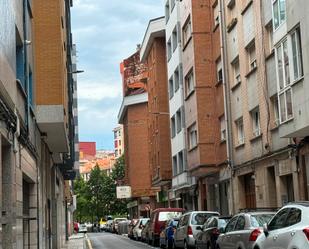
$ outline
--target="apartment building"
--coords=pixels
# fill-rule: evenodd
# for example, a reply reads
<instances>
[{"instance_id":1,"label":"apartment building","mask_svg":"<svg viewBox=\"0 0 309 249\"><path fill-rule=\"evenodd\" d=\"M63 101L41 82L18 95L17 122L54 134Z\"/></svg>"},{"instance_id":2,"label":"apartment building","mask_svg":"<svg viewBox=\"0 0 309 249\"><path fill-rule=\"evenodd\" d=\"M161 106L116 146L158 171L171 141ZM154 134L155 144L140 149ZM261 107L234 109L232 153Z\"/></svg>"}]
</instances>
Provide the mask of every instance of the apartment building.
<instances>
[{"instance_id":1,"label":"apartment building","mask_svg":"<svg viewBox=\"0 0 309 249\"><path fill-rule=\"evenodd\" d=\"M41 183L40 190L41 196L38 202L41 208L39 213L42 223L40 226L40 241L44 241L43 248L62 248L72 227L66 223L68 213L66 212L73 204L72 191L70 182L75 176L78 171L78 163L76 162L78 151L77 140L78 136L76 127L77 123L76 79L75 74L77 72L74 59L76 52L72 42L70 9L73 4L71 0L61 1L51 1L32 0L33 9L32 13L34 17L34 29L33 45L35 66L32 70L36 84L34 89L35 107L37 125L40 130L42 139L45 143L42 157L46 164L40 171L40 179Z\"/></svg>"},{"instance_id":2,"label":"apartment building","mask_svg":"<svg viewBox=\"0 0 309 249\"><path fill-rule=\"evenodd\" d=\"M46 52L38 65L38 49L36 45L41 43L36 32L40 21L38 11L39 1L5 1L0 1L0 94L1 124L0 135L1 139L0 188L0 219L1 223L0 236L0 247L8 249L13 248L61 248L65 243L66 236L69 231L66 221L66 209L72 205L70 183L67 189L65 180L70 180L75 174L73 157L64 156L71 161L61 161L60 165L54 162L63 155L72 155L69 151L73 146L67 141L74 141L74 137L70 136L68 132L55 138L59 131L67 130L65 123L54 114L52 108L40 109L44 103L41 95L48 96L53 86L46 87L45 83L49 80L54 66L59 64L59 61L64 60L71 64L71 53L64 53L62 57L55 58L55 52L49 56ZM63 5L63 16L69 28L69 2L65 1ZM44 34L52 33L51 26L44 26ZM69 91L64 93L66 104L72 96ZM41 46L42 52L48 51L49 46L48 42ZM66 111L69 120L73 120L69 107ZM45 64L45 74L40 74L40 66ZM49 8L43 15L50 17L52 12ZM59 129L59 123L64 127L63 130ZM59 151L56 147L58 146L65 149ZM68 128L73 123L69 121ZM64 79L68 77L65 72ZM48 122L42 122L48 118ZM60 48L64 47L62 42ZM60 21L58 26L60 31Z\"/></svg>"},{"instance_id":3,"label":"apartment building","mask_svg":"<svg viewBox=\"0 0 309 249\"><path fill-rule=\"evenodd\" d=\"M160 17L155 19L150 20L141 46L140 56L141 62L146 64L148 68L147 86L148 98L148 148L149 160L152 178L152 186L159 187L160 190L157 194L157 207L169 207L168 196L168 191L171 187L172 171L171 156L170 133L169 118L168 85L167 77L166 54L165 29L165 17Z\"/></svg>"},{"instance_id":4,"label":"apartment building","mask_svg":"<svg viewBox=\"0 0 309 249\"><path fill-rule=\"evenodd\" d=\"M172 0L167 0L165 4L165 25L166 47L167 74L168 80L169 105L170 117L171 156L172 158L172 186L169 192L170 205L173 207L185 207L189 210L194 209L194 201L195 195L194 190L196 186L195 179L188 170L187 157L186 132L185 127L184 98L183 74L182 57L182 33L180 20L180 1Z\"/></svg>"},{"instance_id":5,"label":"apartment building","mask_svg":"<svg viewBox=\"0 0 309 249\"><path fill-rule=\"evenodd\" d=\"M130 218L137 218L142 216L147 217L149 216L149 206L152 210L155 208L157 188L152 187L152 173L149 164L148 123L148 99L147 86L145 83L147 82L148 70L146 65L140 62L140 47L138 47L137 52L122 62L120 66L123 82L123 100L118 115L118 122L123 125L124 133L124 140L125 148L124 153L126 165L125 170L125 180L124 184L131 187L132 196L131 200L127 205Z\"/></svg>"},{"instance_id":6,"label":"apartment building","mask_svg":"<svg viewBox=\"0 0 309 249\"><path fill-rule=\"evenodd\" d=\"M279 207L290 201L307 199L306 158L306 147L308 131L308 118L305 110L308 106L308 98L305 93L307 86L302 55L301 51L305 51L308 35L300 27L306 23L305 10L301 9L294 1L244 1L222 0L218 2L218 10L214 9L214 13L223 13L218 19L222 30L221 43L224 49L223 58L223 72L227 87L226 97L230 107L228 127L230 127L232 136L229 138L231 142L230 158L233 180L232 191L233 207L229 210L236 212L242 208L269 207ZM289 23L288 12L291 18Z\"/></svg>"},{"instance_id":7,"label":"apartment building","mask_svg":"<svg viewBox=\"0 0 309 249\"><path fill-rule=\"evenodd\" d=\"M116 159L123 155L124 153L124 143L123 130L123 126L121 125L113 129L114 137L114 149L115 157Z\"/></svg>"},{"instance_id":8,"label":"apartment building","mask_svg":"<svg viewBox=\"0 0 309 249\"><path fill-rule=\"evenodd\" d=\"M229 189L229 176L226 161L226 129L224 111L222 62L220 52L220 37L218 17L214 11L218 1L211 1L207 0L203 1L183 0L180 4L180 21L181 33L183 80L184 111L185 119L184 125L187 148L187 157L188 171L197 179L197 188L192 190L192 194L197 195L197 202L194 208L205 210L217 210L224 214L228 214L229 206L227 202Z\"/></svg>"}]
</instances>

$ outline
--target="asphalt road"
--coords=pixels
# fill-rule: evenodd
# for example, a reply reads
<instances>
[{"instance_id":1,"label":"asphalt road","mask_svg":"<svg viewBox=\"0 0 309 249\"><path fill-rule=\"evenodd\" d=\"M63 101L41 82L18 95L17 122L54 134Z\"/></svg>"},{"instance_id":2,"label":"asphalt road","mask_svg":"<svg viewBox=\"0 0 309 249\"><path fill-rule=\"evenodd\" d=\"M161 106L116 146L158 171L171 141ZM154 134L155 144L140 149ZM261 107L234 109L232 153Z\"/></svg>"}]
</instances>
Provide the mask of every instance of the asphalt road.
<instances>
[{"instance_id":1,"label":"asphalt road","mask_svg":"<svg viewBox=\"0 0 309 249\"><path fill-rule=\"evenodd\" d=\"M147 244L140 242L132 240L124 236L108 233L102 232L104 233L88 233L88 236L91 242L93 249L146 249L155 248Z\"/></svg>"}]
</instances>

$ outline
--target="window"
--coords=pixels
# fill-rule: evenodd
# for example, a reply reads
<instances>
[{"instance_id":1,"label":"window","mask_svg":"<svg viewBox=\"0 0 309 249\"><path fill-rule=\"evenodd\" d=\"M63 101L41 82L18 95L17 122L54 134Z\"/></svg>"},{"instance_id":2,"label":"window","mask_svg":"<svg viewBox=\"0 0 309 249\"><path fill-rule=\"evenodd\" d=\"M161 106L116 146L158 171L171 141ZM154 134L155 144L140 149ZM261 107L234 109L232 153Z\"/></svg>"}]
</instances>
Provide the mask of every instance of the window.
<instances>
[{"instance_id":1,"label":"window","mask_svg":"<svg viewBox=\"0 0 309 249\"><path fill-rule=\"evenodd\" d=\"M171 99L174 95L174 88L173 79L173 75L169 80L169 98Z\"/></svg>"},{"instance_id":2,"label":"window","mask_svg":"<svg viewBox=\"0 0 309 249\"><path fill-rule=\"evenodd\" d=\"M181 109L179 109L176 113L176 121L177 133L179 133L181 131L182 127L182 120L181 113Z\"/></svg>"},{"instance_id":3,"label":"window","mask_svg":"<svg viewBox=\"0 0 309 249\"><path fill-rule=\"evenodd\" d=\"M171 134L172 138L174 138L176 134L176 126L175 117L174 115L171 119Z\"/></svg>"},{"instance_id":4,"label":"window","mask_svg":"<svg viewBox=\"0 0 309 249\"><path fill-rule=\"evenodd\" d=\"M293 80L295 81L302 77L303 75L302 55L301 44L300 30L298 26L291 34L291 43L292 51L293 69Z\"/></svg>"},{"instance_id":5,"label":"window","mask_svg":"<svg viewBox=\"0 0 309 249\"><path fill-rule=\"evenodd\" d=\"M286 225L287 227L290 226L294 225L300 222L301 220L301 210L297 208L291 208L288 216L286 221Z\"/></svg>"},{"instance_id":6,"label":"window","mask_svg":"<svg viewBox=\"0 0 309 249\"><path fill-rule=\"evenodd\" d=\"M245 226L245 218L243 216L239 216L237 223L235 227L235 229L236 231L243 230Z\"/></svg>"},{"instance_id":7,"label":"window","mask_svg":"<svg viewBox=\"0 0 309 249\"><path fill-rule=\"evenodd\" d=\"M168 61L169 61L172 55L172 51L171 38L170 38L167 43L167 55Z\"/></svg>"},{"instance_id":8,"label":"window","mask_svg":"<svg viewBox=\"0 0 309 249\"><path fill-rule=\"evenodd\" d=\"M186 44L187 44L191 37L191 31L192 33L191 26L190 15L184 27L183 28L183 44L184 48Z\"/></svg>"},{"instance_id":9,"label":"window","mask_svg":"<svg viewBox=\"0 0 309 249\"><path fill-rule=\"evenodd\" d=\"M236 85L240 83L241 83L241 77L240 72L239 59L237 58L232 64L233 70L234 80L234 84Z\"/></svg>"},{"instance_id":10,"label":"window","mask_svg":"<svg viewBox=\"0 0 309 249\"><path fill-rule=\"evenodd\" d=\"M257 67L256 56L255 42L253 42L247 49L249 64L249 71L250 71L256 68Z\"/></svg>"},{"instance_id":11,"label":"window","mask_svg":"<svg viewBox=\"0 0 309 249\"><path fill-rule=\"evenodd\" d=\"M191 125L188 129L189 143L189 149L192 149L197 146L197 131L196 124Z\"/></svg>"},{"instance_id":12,"label":"window","mask_svg":"<svg viewBox=\"0 0 309 249\"><path fill-rule=\"evenodd\" d=\"M176 93L179 88L180 80L179 69L177 68L174 73L174 79L175 87L175 91Z\"/></svg>"},{"instance_id":13,"label":"window","mask_svg":"<svg viewBox=\"0 0 309 249\"><path fill-rule=\"evenodd\" d=\"M169 0L167 0L165 7L165 12L166 24L168 22L170 15L170 11Z\"/></svg>"},{"instance_id":14,"label":"window","mask_svg":"<svg viewBox=\"0 0 309 249\"><path fill-rule=\"evenodd\" d=\"M171 0L171 10L172 12L175 6L175 1L177 0Z\"/></svg>"},{"instance_id":15,"label":"window","mask_svg":"<svg viewBox=\"0 0 309 249\"><path fill-rule=\"evenodd\" d=\"M273 39L273 27L271 24L267 26L266 29L267 35L267 39L266 41L268 46L267 47L267 54L271 54L273 51L274 46Z\"/></svg>"},{"instance_id":16,"label":"window","mask_svg":"<svg viewBox=\"0 0 309 249\"><path fill-rule=\"evenodd\" d=\"M219 18L219 3L217 3L216 7L215 5L213 12L214 10L214 22L215 26L219 25L219 21L220 23Z\"/></svg>"},{"instance_id":17,"label":"window","mask_svg":"<svg viewBox=\"0 0 309 249\"><path fill-rule=\"evenodd\" d=\"M220 119L220 125L221 129L220 127L221 135L221 141L225 141L226 139L226 127L225 118L223 115Z\"/></svg>"},{"instance_id":18,"label":"window","mask_svg":"<svg viewBox=\"0 0 309 249\"><path fill-rule=\"evenodd\" d=\"M119 146L121 146L121 140L119 140Z\"/></svg>"},{"instance_id":19,"label":"window","mask_svg":"<svg viewBox=\"0 0 309 249\"><path fill-rule=\"evenodd\" d=\"M173 156L173 161L172 159L173 167L173 174L176 175L178 174L177 165L177 155Z\"/></svg>"},{"instance_id":20,"label":"window","mask_svg":"<svg viewBox=\"0 0 309 249\"><path fill-rule=\"evenodd\" d=\"M116 148L115 153L115 157L119 156L118 155L118 150Z\"/></svg>"},{"instance_id":21,"label":"window","mask_svg":"<svg viewBox=\"0 0 309 249\"><path fill-rule=\"evenodd\" d=\"M28 77L29 85L29 90L28 95L29 103L32 107L34 103L33 94L33 75L31 69L29 71L29 79Z\"/></svg>"},{"instance_id":22,"label":"window","mask_svg":"<svg viewBox=\"0 0 309 249\"><path fill-rule=\"evenodd\" d=\"M238 216L235 216L237 217L232 218L228 223L225 229L226 234L228 232L234 231L233 230L234 228L238 218Z\"/></svg>"},{"instance_id":23,"label":"window","mask_svg":"<svg viewBox=\"0 0 309 249\"><path fill-rule=\"evenodd\" d=\"M275 29L277 29L286 19L286 0L273 0L273 24Z\"/></svg>"},{"instance_id":24,"label":"window","mask_svg":"<svg viewBox=\"0 0 309 249\"><path fill-rule=\"evenodd\" d=\"M240 118L240 119L236 121L237 133L238 145L240 145L244 143L244 131L243 122L243 118Z\"/></svg>"},{"instance_id":25,"label":"window","mask_svg":"<svg viewBox=\"0 0 309 249\"><path fill-rule=\"evenodd\" d=\"M280 122L282 123L293 118L292 99L292 91L290 85L290 71L288 51L288 44L287 39L283 40L276 49L276 57L277 77L278 95Z\"/></svg>"},{"instance_id":26,"label":"window","mask_svg":"<svg viewBox=\"0 0 309 249\"><path fill-rule=\"evenodd\" d=\"M278 229L286 227L285 226L286 220L289 213L290 208L285 208L279 212L273 217L268 226L268 230L270 231Z\"/></svg>"},{"instance_id":27,"label":"window","mask_svg":"<svg viewBox=\"0 0 309 249\"><path fill-rule=\"evenodd\" d=\"M279 117L279 113L278 98L276 95L275 97L273 97L272 96L271 101L273 108L273 118L274 122L273 120L274 124L273 122L274 127L275 127L279 126L280 122Z\"/></svg>"},{"instance_id":28,"label":"window","mask_svg":"<svg viewBox=\"0 0 309 249\"><path fill-rule=\"evenodd\" d=\"M177 27L176 25L172 33L172 46L173 52L176 50L178 42L177 33Z\"/></svg>"},{"instance_id":29,"label":"window","mask_svg":"<svg viewBox=\"0 0 309 249\"><path fill-rule=\"evenodd\" d=\"M256 109L251 112L252 123L253 133L253 137L256 137L260 135L261 133L260 125L260 121L259 108Z\"/></svg>"},{"instance_id":30,"label":"window","mask_svg":"<svg viewBox=\"0 0 309 249\"><path fill-rule=\"evenodd\" d=\"M178 153L179 168L179 173L183 172L184 168L184 158L183 151L182 151Z\"/></svg>"},{"instance_id":31,"label":"window","mask_svg":"<svg viewBox=\"0 0 309 249\"><path fill-rule=\"evenodd\" d=\"M193 69L191 69L191 70L187 75L185 78L186 96L189 96L194 90L194 80Z\"/></svg>"},{"instance_id":32,"label":"window","mask_svg":"<svg viewBox=\"0 0 309 249\"><path fill-rule=\"evenodd\" d=\"M221 82L223 80L223 76L222 65L221 59L220 59L216 62L217 72L217 82Z\"/></svg>"},{"instance_id":33,"label":"window","mask_svg":"<svg viewBox=\"0 0 309 249\"><path fill-rule=\"evenodd\" d=\"M24 48L23 44L19 35L19 33L16 29L16 75L17 79L23 88L25 88L25 78L24 71L25 67L24 54Z\"/></svg>"}]
</instances>

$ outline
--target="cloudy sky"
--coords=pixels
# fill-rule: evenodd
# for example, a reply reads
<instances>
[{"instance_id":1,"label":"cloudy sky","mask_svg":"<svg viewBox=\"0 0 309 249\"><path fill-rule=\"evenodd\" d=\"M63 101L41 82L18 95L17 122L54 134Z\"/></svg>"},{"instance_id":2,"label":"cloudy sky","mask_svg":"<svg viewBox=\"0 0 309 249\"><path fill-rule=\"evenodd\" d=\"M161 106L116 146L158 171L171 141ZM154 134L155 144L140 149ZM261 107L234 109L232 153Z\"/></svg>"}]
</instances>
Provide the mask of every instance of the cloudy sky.
<instances>
[{"instance_id":1,"label":"cloudy sky","mask_svg":"<svg viewBox=\"0 0 309 249\"><path fill-rule=\"evenodd\" d=\"M78 68L86 71L78 76L79 118L79 129L80 141L95 141L97 144L97 149L113 149L113 135L112 130L117 124L117 115L122 99L121 78L119 70L119 63L124 59L128 57L135 52L137 44L141 43L149 20L164 15L164 0L74 0L74 6L72 9L72 19L73 39L77 45L78 55Z\"/></svg>"}]
</instances>

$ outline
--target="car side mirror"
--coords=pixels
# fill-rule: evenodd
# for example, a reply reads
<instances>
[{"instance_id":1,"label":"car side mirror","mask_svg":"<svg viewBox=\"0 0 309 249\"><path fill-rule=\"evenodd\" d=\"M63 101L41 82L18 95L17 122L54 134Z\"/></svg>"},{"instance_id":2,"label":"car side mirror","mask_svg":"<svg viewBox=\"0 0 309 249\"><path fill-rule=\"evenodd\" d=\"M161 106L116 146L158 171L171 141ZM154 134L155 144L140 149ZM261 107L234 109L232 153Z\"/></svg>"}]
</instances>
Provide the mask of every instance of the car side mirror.
<instances>
[{"instance_id":1,"label":"car side mirror","mask_svg":"<svg viewBox=\"0 0 309 249\"><path fill-rule=\"evenodd\" d=\"M267 223L266 222L263 226L263 231L266 237L269 235L269 232Z\"/></svg>"},{"instance_id":2,"label":"car side mirror","mask_svg":"<svg viewBox=\"0 0 309 249\"><path fill-rule=\"evenodd\" d=\"M200 226L196 227L196 230L202 230L202 228L203 227Z\"/></svg>"},{"instance_id":3,"label":"car side mirror","mask_svg":"<svg viewBox=\"0 0 309 249\"><path fill-rule=\"evenodd\" d=\"M220 234L226 233L225 232L225 228L224 227L220 227L219 230Z\"/></svg>"}]
</instances>

